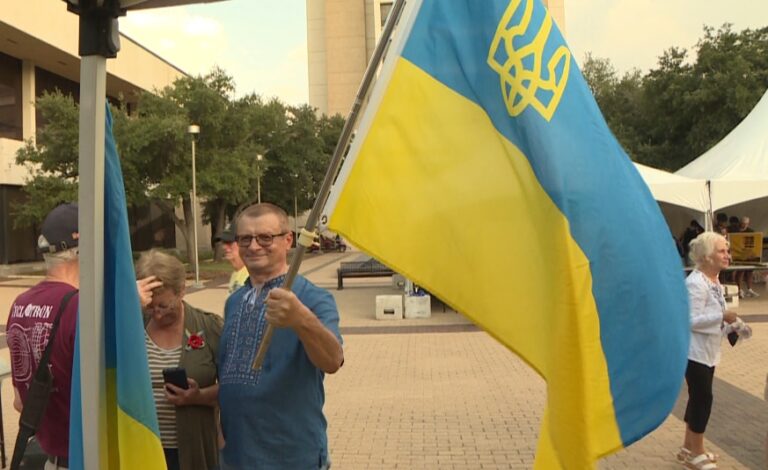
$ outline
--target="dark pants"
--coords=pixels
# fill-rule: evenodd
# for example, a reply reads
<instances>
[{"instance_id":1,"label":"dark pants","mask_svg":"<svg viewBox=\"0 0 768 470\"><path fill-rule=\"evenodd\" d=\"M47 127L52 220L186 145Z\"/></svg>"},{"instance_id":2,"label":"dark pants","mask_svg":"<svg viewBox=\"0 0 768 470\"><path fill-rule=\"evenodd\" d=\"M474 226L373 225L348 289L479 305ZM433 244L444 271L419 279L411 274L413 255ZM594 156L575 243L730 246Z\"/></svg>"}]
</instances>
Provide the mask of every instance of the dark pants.
<instances>
[{"instance_id":1,"label":"dark pants","mask_svg":"<svg viewBox=\"0 0 768 470\"><path fill-rule=\"evenodd\" d=\"M698 433L704 433L710 416L713 400L713 379L715 367L711 367L689 360L685 376L688 387L688 393L689 397L685 413L684 419L691 431Z\"/></svg>"},{"instance_id":2,"label":"dark pants","mask_svg":"<svg viewBox=\"0 0 768 470\"><path fill-rule=\"evenodd\" d=\"M163 448L166 460L168 470L180 470L179 457L178 448Z\"/></svg>"}]
</instances>

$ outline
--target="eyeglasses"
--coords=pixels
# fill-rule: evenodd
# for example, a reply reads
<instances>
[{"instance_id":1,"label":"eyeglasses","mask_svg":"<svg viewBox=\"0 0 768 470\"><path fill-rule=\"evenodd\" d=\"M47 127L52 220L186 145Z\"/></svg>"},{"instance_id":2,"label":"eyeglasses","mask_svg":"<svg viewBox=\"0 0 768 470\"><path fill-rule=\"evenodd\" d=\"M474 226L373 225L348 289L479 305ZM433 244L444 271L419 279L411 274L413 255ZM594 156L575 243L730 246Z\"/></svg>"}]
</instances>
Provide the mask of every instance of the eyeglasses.
<instances>
[{"instance_id":1,"label":"eyeglasses","mask_svg":"<svg viewBox=\"0 0 768 470\"><path fill-rule=\"evenodd\" d=\"M236 235L235 240L240 247L246 248L250 247L251 243L255 240L258 245L262 247L268 247L272 245L275 237L279 237L284 236L288 234L288 232L282 232L274 235L270 234L244 235Z\"/></svg>"},{"instance_id":2,"label":"eyeglasses","mask_svg":"<svg viewBox=\"0 0 768 470\"><path fill-rule=\"evenodd\" d=\"M167 305L151 305L144 308L148 312L166 312L171 311L177 309L179 305L178 299L171 302Z\"/></svg>"}]
</instances>

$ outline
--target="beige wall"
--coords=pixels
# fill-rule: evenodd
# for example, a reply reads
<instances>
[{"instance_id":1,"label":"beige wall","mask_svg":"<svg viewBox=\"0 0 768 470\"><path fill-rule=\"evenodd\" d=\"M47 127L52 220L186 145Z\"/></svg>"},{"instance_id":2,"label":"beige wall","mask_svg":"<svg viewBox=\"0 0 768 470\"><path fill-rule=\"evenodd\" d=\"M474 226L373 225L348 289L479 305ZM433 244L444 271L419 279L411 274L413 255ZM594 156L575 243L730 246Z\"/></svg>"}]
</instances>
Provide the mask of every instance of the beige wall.
<instances>
[{"instance_id":1,"label":"beige wall","mask_svg":"<svg viewBox=\"0 0 768 470\"><path fill-rule=\"evenodd\" d=\"M367 4L373 0L307 0L307 12L309 71L309 102L322 113L346 115L351 107L354 97L363 75L368 61L368 44L373 42L369 36L366 19L373 20L372 7Z\"/></svg>"},{"instance_id":2,"label":"beige wall","mask_svg":"<svg viewBox=\"0 0 768 470\"><path fill-rule=\"evenodd\" d=\"M327 79L325 31L325 0L306 0L306 6L307 12L308 60L309 103L325 114L327 108Z\"/></svg>"},{"instance_id":3,"label":"beige wall","mask_svg":"<svg viewBox=\"0 0 768 470\"><path fill-rule=\"evenodd\" d=\"M565 9L564 4L566 0L543 0L553 18L557 24L563 36L567 35L566 34Z\"/></svg>"},{"instance_id":4,"label":"beige wall","mask_svg":"<svg viewBox=\"0 0 768 470\"><path fill-rule=\"evenodd\" d=\"M307 15L309 103L322 113L329 114L339 113L346 116L350 110L365 71L366 66L381 35L380 0L307 0ZM565 34L565 21L564 0L544 0L562 32Z\"/></svg>"},{"instance_id":5,"label":"beige wall","mask_svg":"<svg viewBox=\"0 0 768 470\"><path fill-rule=\"evenodd\" d=\"M23 185L28 175L27 171L23 166L16 165L15 160L16 152L23 146L23 142L4 138L0 138L0 184L4 184Z\"/></svg>"},{"instance_id":6,"label":"beige wall","mask_svg":"<svg viewBox=\"0 0 768 470\"><path fill-rule=\"evenodd\" d=\"M65 2L58 0L26 0L22 1L0 0L2 4L0 11L0 52L22 60L22 123L24 139L33 138L36 129L34 108L35 92L35 67L40 67L75 82L79 82L80 72L80 62L78 54L78 16L67 11ZM160 89L171 84L176 79L184 75L183 71L170 64L129 38L121 35L121 49L116 59L107 60L107 92L109 96L130 98L135 91ZM23 185L28 175L26 168L15 165L15 154L22 144L16 140L0 139L0 184Z\"/></svg>"},{"instance_id":7,"label":"beige wall","mask_svg":"<svg viewBox=\"0 0 768 470\"><path fill-rule=\"evenodd\" d=\"M322 113L347 115L351 108L355 96L361 82L369 59L372 55L381 33L380 0L307 0L308 65L309 79L309 103Z\"/></svg>"},{"instance_id":8,"label":"beige wall","mask_svg":"<svg viewBox=\"0 0 768 470\"><path fill-rule=\"evenodd\" d=\"M53 0L26 0L22 1L2 0L2 16L0 16L0 30L13 41L0 46L0 50L15 57L31 60L41 67L74 81L79 82L78 30L78 16L67 11L65 2ZM121 49L116 60L108 60L107 69L111 79L107 93L116 95L116 88L124 87L122 81L147 91L157 87L161 88L172 83L174 79L183 75L182 71L142 47L129 38L121 35Z\"/></svg>"}]
</instances>

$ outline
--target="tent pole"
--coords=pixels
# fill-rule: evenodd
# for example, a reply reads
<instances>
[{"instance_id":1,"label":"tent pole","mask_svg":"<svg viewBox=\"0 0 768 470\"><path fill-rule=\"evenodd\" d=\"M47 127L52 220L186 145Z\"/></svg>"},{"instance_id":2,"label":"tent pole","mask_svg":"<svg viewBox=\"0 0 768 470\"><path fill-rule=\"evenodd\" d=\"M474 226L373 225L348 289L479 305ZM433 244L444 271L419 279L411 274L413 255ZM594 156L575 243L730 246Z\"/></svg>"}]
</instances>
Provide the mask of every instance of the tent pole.
<instances>
[{"instance_id":1,"label":"tent pole","mask_svg":"<svg viewBox=\"0 0 768 470\"><path fill-rule=\"evenodd\" d=\"M708 210L705 216L705 231L714 231L714 216L712 204L711 184L711 180L707 180L706 183L708 202Z\"/></svg>"},{"instance_id":2,"label":"tent pole","mask_svg":"<svg viewBox=\"0 0 768 470\"><path fill-rule=\"evenodd\" d=\"M80 362L82 402L82 435L92 437L83 440L84 469L101 469L101 452L100 440L95 436L102 436L106 428L106 416L100 410L105 410L105 376L103 294L103 276L104 272L103 255L104 211L103 199L104 189L105 104L106 94L106 58L98 55L82 56L81 63L79 149L79 227L80 235L79 248L80 278L79 310Z\"/></svg>"},{"instance_id":3,"label":"tent pole","mask_svg":"<svg viewBox=\"0 0 768 470\"><path fill-rule=\"evenodd\" d=\"M81 58L79 141L79 241L80 284L78 326L79 330L79 359L80 375L83 466L85 470L105 469L108 460L106 402L105 352L104 339L104 202L106 95L106 60L117 56L119 41L117 17L122 14L118 0L103 0L103 2L88 2L68 3L68 9L79 14L79 54Z\"/></svg>"}]
</instances>

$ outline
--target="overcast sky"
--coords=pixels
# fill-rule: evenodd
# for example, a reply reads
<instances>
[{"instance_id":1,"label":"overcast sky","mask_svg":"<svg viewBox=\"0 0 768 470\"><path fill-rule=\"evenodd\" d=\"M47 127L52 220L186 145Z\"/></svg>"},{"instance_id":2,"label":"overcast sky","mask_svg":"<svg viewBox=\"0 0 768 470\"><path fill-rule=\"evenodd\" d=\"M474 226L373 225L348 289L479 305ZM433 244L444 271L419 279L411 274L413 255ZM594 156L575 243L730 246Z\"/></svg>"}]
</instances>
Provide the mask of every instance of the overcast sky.
<instances>
[{"instance_id":1,"label":"overcast sky","mask_svg":"<svg viewBox=\"0 0 768 470\"><path fill-rule=\"evenodd\" d=\"M235 78L238 95L253 92L266 96L277 96L289 104L298 104L307 102L306 0L228 0L218 3L133 12L120 19L121 31L186 72L192 74L205 73L217 64ZM582 61L587 50L597 57L609 58L620 72L635 68L645 71L654 66L664 50L672 46L692 48L701 36L703 25L718 27L729 21L736 30L768 26L768 0L565 0L566 18L566 38L578 61Z\"/></svg>"}]
</instances>

